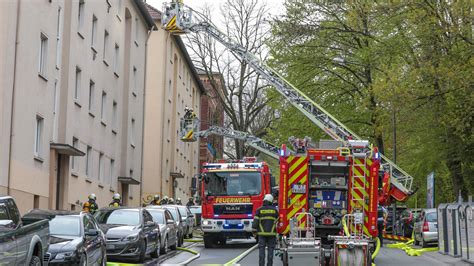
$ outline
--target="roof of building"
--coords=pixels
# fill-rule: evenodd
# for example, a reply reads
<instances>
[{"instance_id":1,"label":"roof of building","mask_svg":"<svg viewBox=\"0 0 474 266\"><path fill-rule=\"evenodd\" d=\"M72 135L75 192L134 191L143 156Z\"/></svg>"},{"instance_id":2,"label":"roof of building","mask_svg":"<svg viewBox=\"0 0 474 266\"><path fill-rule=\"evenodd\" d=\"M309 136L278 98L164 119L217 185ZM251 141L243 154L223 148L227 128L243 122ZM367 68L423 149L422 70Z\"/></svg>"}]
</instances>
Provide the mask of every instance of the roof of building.
<instances>
[{"instance_id":1,"label":"roof of building","mask_svg":"<svg viewBox=\"0 0 474 266\"><path fill-rule=\"evenodd\" d=\"M152 29L152 31L155 27L154 19L148 11L146 6L149 6L142 0L134 0L133 2L137 8L144 19L148 27L148 29Z\"/></svg>"},{"instance_id":2,"label":"roof of building","mask_svg":"<svg viewBox=\"0 0 474 266\"><path fill-rule=\"evenodd\" d=\"M189 65L191 73L193 77L196 82L199 89L202 94L203 94L207 93L202 83L196 68L193 63L189 54L186 49L185 45L179 35L172 35L180 51L181 51L186 62ZM161 12L154 7L146 3L145 4L145 5L148 11L150 17L155 21L161 20Z\"/></svg>"}]
</instances>

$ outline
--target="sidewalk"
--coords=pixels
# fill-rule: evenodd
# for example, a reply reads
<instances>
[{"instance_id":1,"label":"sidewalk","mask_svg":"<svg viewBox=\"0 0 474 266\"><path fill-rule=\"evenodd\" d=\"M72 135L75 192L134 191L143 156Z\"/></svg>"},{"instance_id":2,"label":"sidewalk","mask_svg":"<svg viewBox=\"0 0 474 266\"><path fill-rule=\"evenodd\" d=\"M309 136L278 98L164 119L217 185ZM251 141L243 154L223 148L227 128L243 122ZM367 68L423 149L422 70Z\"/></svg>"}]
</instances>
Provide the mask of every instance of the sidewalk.
<instances>
[{"instance_id":1,"label":"sidewalk","mask_svg":"<svg viewBox=\"0 0 474 266\"><path fill-rule=\"evenodd\" d=\"M462 265L473 265L467 262L463 261L462 261L461 257L457 257L455 258L448 255L444 255L439 253L440 252L427 252L422 255L422 257L425 257L431 259L437 265L457 265L455 266Z\"/></svg>"}]
</instances>

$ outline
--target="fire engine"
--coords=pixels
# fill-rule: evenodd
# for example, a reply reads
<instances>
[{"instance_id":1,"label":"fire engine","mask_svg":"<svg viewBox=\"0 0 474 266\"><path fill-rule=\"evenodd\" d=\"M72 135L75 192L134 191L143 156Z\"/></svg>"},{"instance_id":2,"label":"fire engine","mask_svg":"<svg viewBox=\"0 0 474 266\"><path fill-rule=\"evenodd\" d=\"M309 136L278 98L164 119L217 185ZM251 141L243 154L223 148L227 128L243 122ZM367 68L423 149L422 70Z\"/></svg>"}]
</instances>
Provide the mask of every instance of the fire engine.
<instances>
[{"instance_id":1,"label":"fire engine","mask_svg":"<svg viewBox=\"0 0 474 266\"><path fill-rule=\"evenodd\" d=\"M263 198L265 194L271 193L271 189L274 184L273 178L271 177L268 165L264 162L257 162L255 157L247 157L242 160L221 160L215 163L204 163L202 167L202 171L200 175L200 191L202 210L202 219L201 226L203 233L204 244L206 248L212 247L217 244L224 244L228 238L240 238L247 239L252 236L252 227L253 215L258 207L263 205Z\"/></svg>"}]
</instances>

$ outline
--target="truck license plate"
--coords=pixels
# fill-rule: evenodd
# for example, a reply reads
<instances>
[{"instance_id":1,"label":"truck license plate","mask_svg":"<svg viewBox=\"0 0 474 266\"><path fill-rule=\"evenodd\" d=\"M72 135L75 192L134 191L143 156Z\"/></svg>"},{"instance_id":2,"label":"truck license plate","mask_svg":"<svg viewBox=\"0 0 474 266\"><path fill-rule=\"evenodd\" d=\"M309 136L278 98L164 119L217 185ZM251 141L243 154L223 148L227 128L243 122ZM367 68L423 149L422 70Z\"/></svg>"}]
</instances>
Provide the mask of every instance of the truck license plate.
<instances>
[{"instance_id":1,"label":"truck license plate","mask_svg":"<svg viewBox=\"0 0 474 266\"><path fill-rule=\"evenodd\" d=\"M240 223L242 221L238 220L226 220L226 223L230 225L236 225Z\"/></svg>"}]
</instances>

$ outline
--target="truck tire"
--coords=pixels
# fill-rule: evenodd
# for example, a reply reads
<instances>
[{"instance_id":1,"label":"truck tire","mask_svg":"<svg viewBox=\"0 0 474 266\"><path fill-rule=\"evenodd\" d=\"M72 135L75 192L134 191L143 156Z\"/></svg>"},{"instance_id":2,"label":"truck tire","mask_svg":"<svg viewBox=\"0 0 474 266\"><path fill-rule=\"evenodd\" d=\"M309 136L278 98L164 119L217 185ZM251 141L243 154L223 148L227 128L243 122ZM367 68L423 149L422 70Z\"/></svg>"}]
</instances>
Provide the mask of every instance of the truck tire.
<instances>
[{"instance_id":1,"label":"truck tire","mask_svg":"<svg viewBox=\"0 0 474 266\"><path fill-rule=\"evenodd\" d=\"M214 246L215 241L215 237L209 235L205 235L203 236L204 244L205 248L213 248Z\"/></svg>"},{"instance_id":2,"label":"truck tire","mask_svg":"<svg viewBox=\"0 0 474 266\"><path fill-rule=\"evenodd\" d=\"M32 255L29 265L32 266L41 266L41 259L36 255Z\"/></svg>"}]
</instances>

